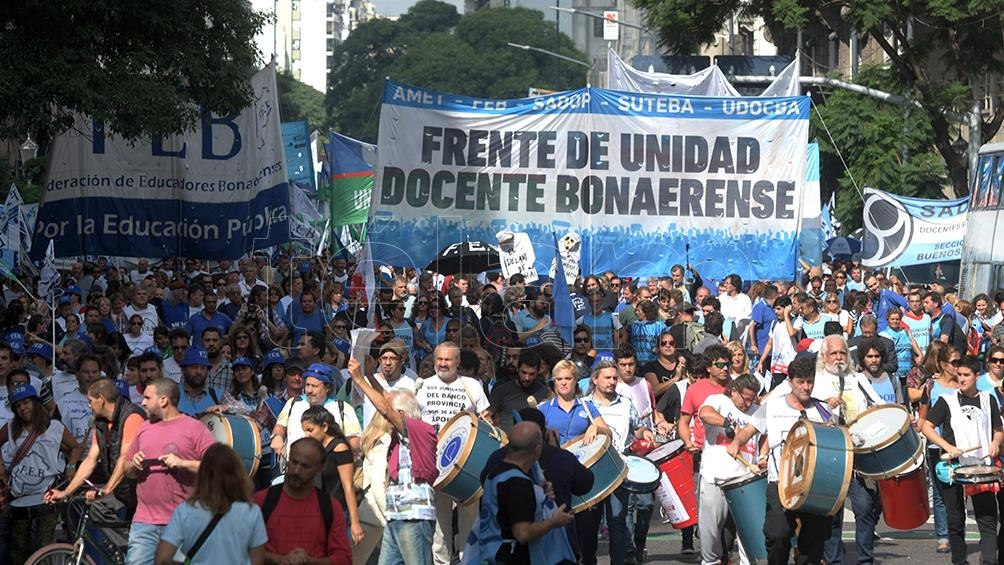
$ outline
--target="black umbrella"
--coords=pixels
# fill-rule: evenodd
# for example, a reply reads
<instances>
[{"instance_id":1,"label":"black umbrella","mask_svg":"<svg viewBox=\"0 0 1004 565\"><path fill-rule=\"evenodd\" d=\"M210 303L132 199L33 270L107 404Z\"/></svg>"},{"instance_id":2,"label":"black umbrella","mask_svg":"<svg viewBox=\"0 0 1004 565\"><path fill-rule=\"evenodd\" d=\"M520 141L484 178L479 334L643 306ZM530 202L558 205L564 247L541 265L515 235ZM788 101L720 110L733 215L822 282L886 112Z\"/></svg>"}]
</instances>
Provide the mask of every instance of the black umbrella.
<instances>
[{"instance_id":1,"label":"black umbrella","mask_svg":"<svg viewBox=\"0 0 1004 565\"><path fill-rule=\"evenodd\" d=\"M494 245L481 241L466 241L452 244L442 249L425 269L444 275L467 273L479 273L485 271L496 270L501 268L498 249Z\"/></svg>"}]
</instances>

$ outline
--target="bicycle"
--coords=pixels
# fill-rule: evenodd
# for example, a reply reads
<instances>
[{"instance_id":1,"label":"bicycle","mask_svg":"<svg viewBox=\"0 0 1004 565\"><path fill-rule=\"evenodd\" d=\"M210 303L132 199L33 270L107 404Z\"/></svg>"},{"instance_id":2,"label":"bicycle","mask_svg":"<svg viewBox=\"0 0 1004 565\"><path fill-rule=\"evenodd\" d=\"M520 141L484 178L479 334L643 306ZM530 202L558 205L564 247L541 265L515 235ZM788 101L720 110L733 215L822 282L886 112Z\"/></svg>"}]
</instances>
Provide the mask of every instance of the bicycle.
<instances>
[{"instance_id":1,"label":"bicycle","mask_svg":"<svg viewBox=\"0 0 1004 565\"><path fill-rule=\"evenodd\" d=\"M129 526L128 522L97 523L91 521L91 506L93 501L87 500L84 495L76 495L58 503L64 506L63 513L63 523L68 524L66 517L67 512L74 503L84 502L84 512L79 518L77 529L72 543L59 542L50 544L40 548L27 558L25 565L95 565L94 559L84 551L87 547L94 548L104 564L121 565L125 563L125 552L114 545L107 539L99 540L88 531L88 526L114 527Z\"/></svg>"}]
</instances>

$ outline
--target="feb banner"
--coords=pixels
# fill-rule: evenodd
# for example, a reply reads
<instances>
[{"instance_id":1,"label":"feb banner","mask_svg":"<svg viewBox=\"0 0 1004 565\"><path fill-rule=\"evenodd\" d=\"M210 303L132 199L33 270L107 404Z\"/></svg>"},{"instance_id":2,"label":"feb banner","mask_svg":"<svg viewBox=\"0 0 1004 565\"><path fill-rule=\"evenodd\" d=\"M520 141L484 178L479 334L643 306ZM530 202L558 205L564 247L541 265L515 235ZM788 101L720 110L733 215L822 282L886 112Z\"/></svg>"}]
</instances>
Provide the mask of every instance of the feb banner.
<instances>
[{"instance_id":1,"label":"feb banner","mask_svg":"<svg viewBox=\"0 0 1004 565\"><path fill-rule=\"evenodd\" d=\"M127 141L105 128L103 123L81 115L72 127L55 139L34 234L33 258L38 261L52 239L56 257L99 255L138 257L186 257L204 259L237 259L252 250L289 242L289 197L273 65L269 65L251 79L255 102L237 116L217 116L206 112L196 129L184 135Z\"/></svg>"},{"instance_id":2,"label":"feb banner","mask_svg":"<svg viewBox=\"0 0 1004 565\"><path fill-rule=\"evenodd\" d=\"M665 275L689 253L691 263L701 272L736 273L751 279L790 279L795 272L802 199L805 191L809 100L805 97L773 98L715 98L617 92L592 88L518 100L477 99L386 82L380 126L378 166L369 233L375 261L422 268L440 248L457 241L493 240L498 235L526 234L532 245L536 272L548 272L554 255L554 238L573 231L582 239L578 250L582 274L612 270L627 275Z\"/></svg>"},{"instance_id":3,"label":"feb banner","mask_svg":"<svg viewBox=\"0 0 1004 565\"><path fill-rule=\"evenodd\" d=\"M899 267L956 260L961 259L969 206L969 198L950 200L934 200L906 197L866 187L863 212L864 240L862 254L862 264L866 267Z\"/></svg>"}]
</instances>

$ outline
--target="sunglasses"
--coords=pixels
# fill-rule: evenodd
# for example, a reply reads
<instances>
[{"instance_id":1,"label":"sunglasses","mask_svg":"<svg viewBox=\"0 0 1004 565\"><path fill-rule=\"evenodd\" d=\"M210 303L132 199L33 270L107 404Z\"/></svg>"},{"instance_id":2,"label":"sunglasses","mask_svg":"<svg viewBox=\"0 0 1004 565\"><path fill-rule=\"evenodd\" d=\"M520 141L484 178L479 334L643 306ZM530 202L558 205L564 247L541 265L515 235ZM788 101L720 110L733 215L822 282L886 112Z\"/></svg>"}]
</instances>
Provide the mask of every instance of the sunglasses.
<instances>
[{"instance_id":1,"label":"sunglasses","mask_svg":"<svg viewBox=\"0 0 1004 565\"><path fill-rule=\"evenodd\" d=\"M995 357L988 359L987 363L1004 364L1004 358L998 357Z\"/></svg>"},{"instance_id":2,"label":"sunglasses","mask_svg":"<svg viewBox=\"0 0 1004 565\"><path fill-rule=\"evenodd\" d=\"M962 364L962 360L960 359L954 359L948 362L951 366L958 367Z\"/></svg>"},{"instance_id":3,"label":"sunglasses","mask_svg":"<svg viewBox=\"0 0 1004 565\"><path fill-rule=\"evenodd\" d=\"M660 344L662 346L675 346L675 341L671 340L667 341L661 341Z\"/></svg>"},{"instance_id":4,"label":"sunglasses","mask_svg":"<svg viewBox=\"0 0 1004 565\"><path fill-rule=\"evenodd\" d=\"M589 339L590 338L574 338L574 342L577 343L588 343Z\"/></svg>"},{"instance_id":5,"label":"sunglasses","mask_svg":"<svg viewBox=\"0 0 1004 565\"><path fill-rule=\"evenodd\" d=\"M427 301L417 301L417 304L420 305L427 305L430 303Z\"/></svg>"},{"instance_id":6,"label":"sunglasses","mask_svg":"<svg viewBox=\"0 0 1004 565\"><path fill-rule=\"evenodd\" d=\"M718 361L720 362L713 362L712 365L719 369L727 368L725 367L730 366L728 362Z\"/></svg>"}]
</instances>

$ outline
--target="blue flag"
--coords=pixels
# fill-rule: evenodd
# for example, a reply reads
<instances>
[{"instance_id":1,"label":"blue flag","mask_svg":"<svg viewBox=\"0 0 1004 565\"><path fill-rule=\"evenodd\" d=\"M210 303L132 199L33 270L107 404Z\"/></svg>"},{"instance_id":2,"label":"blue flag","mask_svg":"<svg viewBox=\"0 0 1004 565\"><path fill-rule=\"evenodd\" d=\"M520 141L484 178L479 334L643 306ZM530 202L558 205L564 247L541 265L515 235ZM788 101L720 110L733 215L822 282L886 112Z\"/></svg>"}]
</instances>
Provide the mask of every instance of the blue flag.
<instances>
[{"instance_id":1,"label":"blue flag","mask_svg":"<svg viewBox=\"0 0 1004 565\"><path fill-rule=\"evenodd\" d=\"M575 325L574 308L567 282L563 263L558 244L557 236L552 233L554 241L556 271L555 271L553 295L554 299L554 316L552 322L560 335L568 346L573 345L573 333Z\"/></svg>"}]
</instances>

